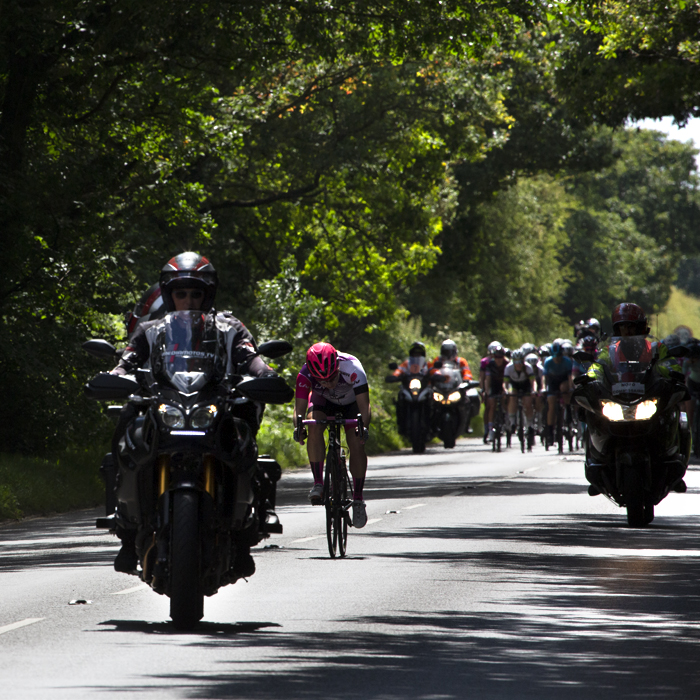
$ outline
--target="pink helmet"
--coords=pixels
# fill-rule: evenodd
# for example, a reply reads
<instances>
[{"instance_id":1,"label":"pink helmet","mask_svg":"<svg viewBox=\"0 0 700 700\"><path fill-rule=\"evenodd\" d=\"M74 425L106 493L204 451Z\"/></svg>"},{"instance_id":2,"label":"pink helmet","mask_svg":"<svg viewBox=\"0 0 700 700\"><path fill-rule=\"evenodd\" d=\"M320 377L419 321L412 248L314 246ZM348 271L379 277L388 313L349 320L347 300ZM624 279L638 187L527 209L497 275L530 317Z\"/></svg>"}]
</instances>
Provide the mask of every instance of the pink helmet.
<instances>
[{"instance_id":1,"label":"pink helmet","mask_svg":"<svg viewBox=\"0 0 700 700\"><path fill-rule=\"evenodd\" d=\"M338 368L338 361L337 352L333 346L329 343L323 342L319 342L310 347L307 352L306 363L310 373L315 379L325 381L330 379L336 372Z\"/></svg>"}]
</instances>

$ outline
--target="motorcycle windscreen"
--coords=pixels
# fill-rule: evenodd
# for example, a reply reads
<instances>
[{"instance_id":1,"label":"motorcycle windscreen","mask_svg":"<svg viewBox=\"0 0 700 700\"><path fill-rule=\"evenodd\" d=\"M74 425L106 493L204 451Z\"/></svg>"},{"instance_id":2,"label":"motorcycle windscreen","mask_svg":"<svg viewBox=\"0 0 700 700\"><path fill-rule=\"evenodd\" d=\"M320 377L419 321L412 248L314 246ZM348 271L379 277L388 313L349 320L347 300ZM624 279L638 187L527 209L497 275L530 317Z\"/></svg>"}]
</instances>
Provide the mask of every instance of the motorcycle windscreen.
<instances>
[{"instance_id":1,"label":"motorcycle windscreen","mask_svg":"<svg viewBox=\"0 0 700 700\"><path fill-rule=\"evenodd\" d=\"M645 336L641 336L617 337L612 337L608 346L609 360L609 368L615 381L612 386L613 393L644 393L644 382L647 370L651 367L653 356L652 344Z\"/></svg>"},{"instance_id":2,"label":"motorcycle windscreen","mask_svg":"<svg viewBox=\"0 0 700 700\"><path fill-rule=\"evenodd\" d=\"M450 361L446 361L434 376L434 386L444 390L448 390L458 386L461 382L461 370L456 364Z\"/></svg>"},{"instance_id":3,"label":"motorcycle windscreen","mask_svg":"<svg viewBox=\"0 0 700 700\"><path fill-rule=\"evenodd\" d=\"M409 357L408 362L408 369L410 374L424 374L427 370L427 361L425 357L419 356L417 357Z\"/></svg>"},{"instance_id":4,"label":"motorcycle windscreen","mask_svg":"<svg viewBox=\"0 0 700 700\"><path fill-rule=\"evenodd\" d=\"M169 314L164 318L154 350L158 354L152 360L155 371L159 378L164 379L180 392L187 394L194 393L204 388L214 373L216 358L217 339L215 328L206 329L205 316L199 311L180 311Z\"/></svg>"}]
</instances>

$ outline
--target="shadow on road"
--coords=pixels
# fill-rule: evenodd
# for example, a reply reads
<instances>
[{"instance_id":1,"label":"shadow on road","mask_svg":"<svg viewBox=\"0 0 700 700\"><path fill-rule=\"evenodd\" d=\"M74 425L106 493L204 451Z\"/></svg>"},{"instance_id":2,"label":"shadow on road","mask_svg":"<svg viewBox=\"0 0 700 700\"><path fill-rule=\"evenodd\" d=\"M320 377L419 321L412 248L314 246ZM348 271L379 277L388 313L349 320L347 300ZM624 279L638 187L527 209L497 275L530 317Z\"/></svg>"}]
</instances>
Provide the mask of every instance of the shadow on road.
<instances>
[{"instance_id":1,"label":"shadow on road","mask_svg":"<svg viewBox=\"0 0 700 700\"><path fill-rule=\"evenodd\" d=\"M215 672L181 673L181 696L193 698L326 699L379 698L383 699L546 698L580 700L592 698L698 698L700 693L697 659L700 648L700 552L698 548L699 517L680 517L671 525L634 531L623 527L613 516L574 517L562 516L534 524L423 528L391 533L374 532L371 537L405 537L404 552L380 555L396 561L398 573L401 560L435 567L437 591L442 579L463 581L464 595L451 607L431 611L387 610L385 614L338 619L342 632L286 633L283 628L259 634L258 622L208 626L190 635L187 643L195 647L230 650L230 665ZM436 543L429 551L411 551L411 540L424 545L426 538ZM119 630L138 631L139 623L111 621ZM475 606L468 590L481 584L482 600ZM142 631L167 630L168 625L147 625ZM455 540L465 541L464 552L455 551ZM492 595L483 600L484 583ZM499 598L507 591L507 605Z\"/></svg>"}]
</instances>

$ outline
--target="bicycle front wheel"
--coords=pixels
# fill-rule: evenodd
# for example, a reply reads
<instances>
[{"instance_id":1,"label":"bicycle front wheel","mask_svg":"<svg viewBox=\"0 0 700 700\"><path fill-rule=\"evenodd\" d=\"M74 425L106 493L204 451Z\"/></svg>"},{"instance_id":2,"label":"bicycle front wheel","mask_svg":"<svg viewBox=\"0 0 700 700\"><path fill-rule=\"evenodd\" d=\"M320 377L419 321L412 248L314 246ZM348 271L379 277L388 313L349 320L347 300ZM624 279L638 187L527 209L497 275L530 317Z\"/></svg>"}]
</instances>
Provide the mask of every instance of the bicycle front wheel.
<instances>
[{"instance_id":1,"label":"bicycle front wheel","mask_svg":"<svg viewBox=\"0 0 700 700\"><path fill-rule=\"evenodd\" d=\"M337 553L338 541L338 531L335 520L334 492L335 474L335 464L336 458L333 452L329 452L326 462L326 469L324 481L324 500L326 516L326 531L329 554L331 558L335 558Z\"/></svg>"}]
</instances>

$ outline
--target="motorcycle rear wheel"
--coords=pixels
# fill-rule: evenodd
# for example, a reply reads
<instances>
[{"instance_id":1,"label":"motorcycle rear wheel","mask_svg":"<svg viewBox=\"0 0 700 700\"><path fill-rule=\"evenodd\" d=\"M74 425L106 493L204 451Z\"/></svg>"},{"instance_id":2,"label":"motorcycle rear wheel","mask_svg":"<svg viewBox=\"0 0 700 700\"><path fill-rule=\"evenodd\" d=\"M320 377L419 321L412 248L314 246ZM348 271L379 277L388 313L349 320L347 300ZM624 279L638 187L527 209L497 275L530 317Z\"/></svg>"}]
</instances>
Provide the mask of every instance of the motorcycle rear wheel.
<instances>
[{"instance_id":1,"label":"motorcycle rear wheel","mask_svg":"<svg viewBox=\"0 0 700 700\"><path fill-rule=\"evenodd\" d=\"M173 495L170 552L170 615L176 628L182 630L192 629L203 617L203 596L201 581L199 526L199 494L194 491L176 491Z\"/></svg>"}]
</instances>

